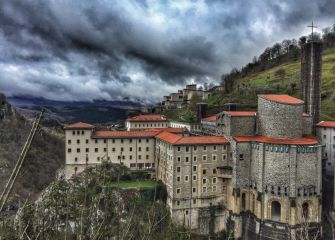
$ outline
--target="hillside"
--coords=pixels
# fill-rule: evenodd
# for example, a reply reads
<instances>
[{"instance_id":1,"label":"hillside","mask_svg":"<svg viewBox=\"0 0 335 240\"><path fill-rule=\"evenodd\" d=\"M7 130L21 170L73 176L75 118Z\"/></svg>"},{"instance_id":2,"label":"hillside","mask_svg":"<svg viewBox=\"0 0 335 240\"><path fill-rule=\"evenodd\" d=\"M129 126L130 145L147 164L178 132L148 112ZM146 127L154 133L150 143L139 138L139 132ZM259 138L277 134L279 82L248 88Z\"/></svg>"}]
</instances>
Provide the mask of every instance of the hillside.
<instances>
[{"instance_id":1,"label":"hillside","mask_svg":"<svg viewBox=\"0 0 335 240\"><path fill-rule=\"evenodd\" d=\"M300 60L288 61L267 70L248 74L243 77L238 77L234 79L234 88L232 93L228 94L215 93L208 99L209 107L212 108L218 108L228 102L240 103L246 105L245 109L252 109L256 106L258 93L286 93L300 98ZM335 120L335 47L331 48L328 48L323 51L322 82L321 95L322 99L321 114L321 120Z\"/></svg>"},{"instance_id":2,"label":"hillside","mask_svg":"<svg viewBox=\"0 0 335 240\"><path fill-rule=\"evenodd\" d=\"M55 178L57 170L64 164L64 142L62 138L62 134L58 133L53 129L47 128L43 128L38 131L33 141L30 151L29 151L11 196L11 209L15 210L16 206L19 201L24 201L27 199L36 199L37 195ZM4 96L0 94L0 183L0 192L2 192L5 185L23 147L30 130L32 123L21 115L6 101Z\"/></svg>"}]
</instances>

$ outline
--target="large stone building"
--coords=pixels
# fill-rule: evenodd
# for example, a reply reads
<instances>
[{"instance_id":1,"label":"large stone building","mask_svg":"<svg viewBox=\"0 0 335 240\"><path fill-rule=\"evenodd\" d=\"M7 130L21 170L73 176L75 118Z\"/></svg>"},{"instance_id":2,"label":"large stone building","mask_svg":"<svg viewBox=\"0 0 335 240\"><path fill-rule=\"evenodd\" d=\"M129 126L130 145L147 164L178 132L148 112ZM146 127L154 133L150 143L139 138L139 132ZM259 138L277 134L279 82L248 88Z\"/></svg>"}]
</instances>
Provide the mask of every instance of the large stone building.
<instances>
[{"instance_id":1,"label":"large stone building","mask_svg":"<svg viewBox=\"0 0 335 240\"><path fill-rule=\"evenodd\" d=\"M259 95L258 100L258 109L256 114L244 112L235 114L231 112L224 112L220 116L224 134L231 144L233 176L232 189L233 187L232 205L227 207L232 211L232 215L235 222L235 232L237 236L248 236L252 238L261 235L267 239L289 239L305 226L303 223L308 222L311 227L317 227L321 222L321 193L322 187L321 146L315 136L310 135L312 130L312 123L309 116L303 113L303 101L286 95Z\"/></svg>"},{"instance_id":2,"label":"large stone building","mask_svg":"<svg viewBox=\"0 0 335 240\"><path fill-rule=\"evenodd\" d=\"M216 127L215 136L204 135L200 136L193 135L184 128L160 128L138 131L113 131L97 130L91 125L80 123L68 126L66 130L66 165L68 177L89 165L93 166L100 163L103 159L116 163L120 163L134 170L151 170L154 176L166 184L168 193L167 204L175 223L186 226L199 233L206 234L226 229L233 229L236 237L255 239L261 235L264 239L292 239L304 227L314 230L320 228L321 216L321 197L322 185L321 146L316 137L312 135L312 123L311 116L303 112L304 101L285 95L258 95L258 112L239 112L225 111L207 119L203 119L203 124L210 124L211 129Z\"/></svg>"},{"instance_id":3,"label":"large stone building","mask_svg":"<svg viewBox=\"0 0 335 240\"><path fill-rule=\"evenodd\" d=\"M321 121L317 126L317 134L323 146L324 146L323 150L323 157L324 161L323 162L324 166L323 166L327 175L332 176L334 175L334 170L335 164L334 166L335 160L335 122L333 121Z\"/></svg>"}]
</instances>

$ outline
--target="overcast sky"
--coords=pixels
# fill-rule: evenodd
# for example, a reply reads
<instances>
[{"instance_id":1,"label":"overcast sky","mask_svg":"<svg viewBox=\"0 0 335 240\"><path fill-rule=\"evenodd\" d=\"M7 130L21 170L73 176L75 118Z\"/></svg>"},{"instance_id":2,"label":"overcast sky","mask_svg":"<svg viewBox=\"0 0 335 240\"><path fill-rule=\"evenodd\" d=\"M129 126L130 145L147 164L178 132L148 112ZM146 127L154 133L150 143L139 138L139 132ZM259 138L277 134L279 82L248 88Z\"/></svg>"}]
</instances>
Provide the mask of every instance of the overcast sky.
<instances>
[{"instance_id":1,"label":"overcast sky","mask_svg":"<svg viewBox=\"0 0 335 240\"><path fill-rule=\"evenodd\" d=\"M219 83L221 73L229 72L233 67L240 67L251 61L252 57L261 53L265 48L285 39L298 38L311 30L306 27L313 19L321 29L335 23L334 14L335 0L244 0L199 1L183 0L93 0L0 0L0 91L10 95L28 95L58 100L87 100L100 99L113 100L125 97L138 98L148 102L158 101L163 96L182 87L186 83Z\"/></svg>"}]
</instances>

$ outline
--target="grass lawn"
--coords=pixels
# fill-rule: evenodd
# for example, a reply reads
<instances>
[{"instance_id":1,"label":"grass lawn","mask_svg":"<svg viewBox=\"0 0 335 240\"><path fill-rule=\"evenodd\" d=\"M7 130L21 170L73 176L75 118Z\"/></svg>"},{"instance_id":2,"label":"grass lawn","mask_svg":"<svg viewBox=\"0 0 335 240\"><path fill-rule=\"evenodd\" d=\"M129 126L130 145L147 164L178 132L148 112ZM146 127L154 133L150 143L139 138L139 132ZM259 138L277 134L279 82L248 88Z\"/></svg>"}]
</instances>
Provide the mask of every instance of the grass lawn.
<instances>
[{"instance_id":1,"label":"grass lawn","mask_svg":"<svg viewBox=\"0 0 335 240\"><path fill-rule=\"evenodd\" d=\"M119 187L122 189L128 189L133 188L140 189L153 188L158 185L158 182L153 180L141 180L137 181L122 181L119 183ZM118 184L116 183L114 183L109 186L113 187L118 187Z\"/></svg>"}]
</instances>

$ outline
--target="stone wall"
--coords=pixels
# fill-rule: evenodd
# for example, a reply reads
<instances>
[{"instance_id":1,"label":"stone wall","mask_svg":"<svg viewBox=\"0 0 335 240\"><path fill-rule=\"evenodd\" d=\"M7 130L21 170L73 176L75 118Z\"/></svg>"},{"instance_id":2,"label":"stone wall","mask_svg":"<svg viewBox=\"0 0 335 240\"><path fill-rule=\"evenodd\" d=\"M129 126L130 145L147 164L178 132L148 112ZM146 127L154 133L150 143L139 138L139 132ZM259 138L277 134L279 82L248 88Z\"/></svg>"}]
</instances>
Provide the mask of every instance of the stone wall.
<instances>
[{"instance_id":1,"label":"stone wall","mask_svg":"<svg viewBox=\"0 0 335 240\"><path fill-rule=\"evenodd\" d=\"M257 124L257 134L263 136L277 138L300 138L303 134L303 124L302 120L303 116L303 103L296 105L284 104L276 102L270 101L259 96L258 101Z\"/></svg>"}]
</instances>

